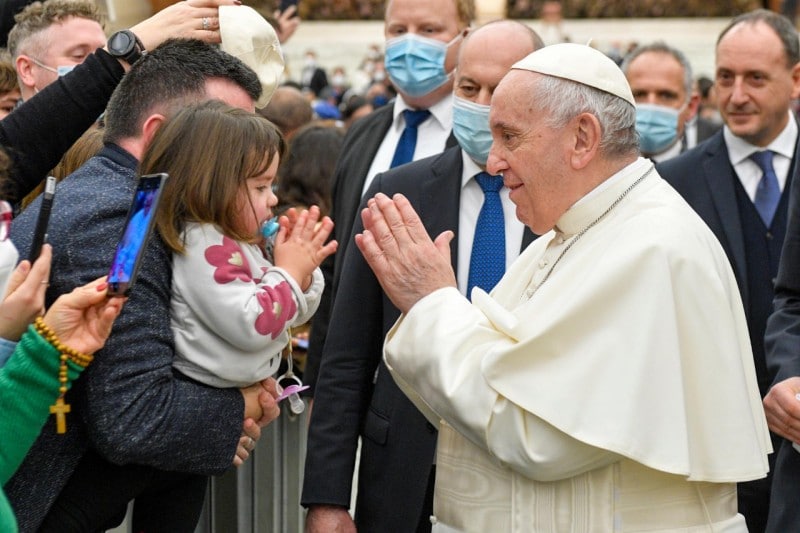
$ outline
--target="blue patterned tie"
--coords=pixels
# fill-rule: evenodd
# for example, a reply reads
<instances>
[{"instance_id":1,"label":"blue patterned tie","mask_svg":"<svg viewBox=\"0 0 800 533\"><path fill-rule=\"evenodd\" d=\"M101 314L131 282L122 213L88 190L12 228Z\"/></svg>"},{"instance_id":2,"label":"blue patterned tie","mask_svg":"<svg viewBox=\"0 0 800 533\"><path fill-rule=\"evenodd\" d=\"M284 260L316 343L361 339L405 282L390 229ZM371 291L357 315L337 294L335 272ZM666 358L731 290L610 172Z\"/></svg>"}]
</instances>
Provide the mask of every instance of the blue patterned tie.
<instances>
[{"instance_id":1,"label":"blue patterned tie","mask_svg":"<svg viewBox=\"0 0 800 533\"><path fill-rule=\"evenodd\" d=\"M391 168L407 163L413 160L417 139L417 127L428 118L431 114L429 110L411 110L407 109L403 111L405 123L405 127L398 142L391 164Z\"/></svg>"},{"instance_id":2,"label":"blue patterned tie","mask_svg":"<svg viewBox=\"0 0 800 533\"><path fill-rule=\"evenodd\" d=\"M773 165L773 152L769 150L754 153L749 156L759 167L762 171L763 175L758 184L754 200L755 207L765 224L767 228L769 228L781 197L781 193L778 181Z\"/></svg>"},{"instance_id":3,"label":"blue patterned tie","mask_svg":"<svg viewBox=\"0 0 800 533\"><path fill-rule=\"evenodd\" d=\"M489 293L504 274L506 261L504 216L499 191L503 185L503 176L493 176L485 172L481 172L474 177L484 193L484 201L480 211L475 230L469 268L467 296L471 294L472 288L477 285Z\"/></svg>"}]
</instances>

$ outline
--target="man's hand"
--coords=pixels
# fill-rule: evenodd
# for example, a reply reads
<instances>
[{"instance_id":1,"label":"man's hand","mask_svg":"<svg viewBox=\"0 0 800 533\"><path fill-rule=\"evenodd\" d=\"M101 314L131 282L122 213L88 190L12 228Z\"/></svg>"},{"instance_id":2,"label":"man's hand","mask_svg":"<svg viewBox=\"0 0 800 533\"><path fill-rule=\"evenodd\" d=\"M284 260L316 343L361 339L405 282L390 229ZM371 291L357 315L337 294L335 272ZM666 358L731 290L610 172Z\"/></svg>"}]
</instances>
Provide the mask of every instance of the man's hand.
<instances>
[{"instance_id":1,"label":"man's hand","mask_svg":"<svg viewBox=\"0 0 800 533\"><path fill-rule=\"evenodd\" d=\"M792 377L773 385L763 401L766 417L770 430L793 442L800 442L800 401L795 397L800 391L800 377Z\"/></svg>"},{"instance_id":2,"label":"man's hand","mask_svg":"<svg viewBox=\"0 0 800 533\"><path fill-rule=\"evenodd\" d=\"M243 431L239 441L233 461L234 466L241 466L249 457L261 435L261 429L276 419L280 414L280 408L276 399L278 395L275 378L268 378L260 382L245 388L240 389L245 400L245 419L243 423Z\"/></svg>"},{"instance_id":3,"label":"man's hand","mask_svg":"<svg viewBox=\"0 0 800 533\"><path fill-rule=\"evenodd\" d=\"M454 236L452 231L443 232L432 242L421 221L408 200L399 193L392 199L380 193L368 201L368 205L361 214L364 225L364 232L355 236L356 243L389 298L402 313L406 313L417 301L440 288L458 286L451 265L449 244Z\"/></svg>"},{"instance_id":4,"label":"man's hand","mask_svg":"<svg viewBox=\"0 0 800 533\"><path fill-rule=\"evenodd\" d=\"M305 528L306 533L356 533L356 527L347 509L338 506L320 505L310 506L307 514Z\"/></svg>"},{"instance_id":5,"label":"man's hand","mask_svg":"<svg viewBox=\"0 0 800 533\"><path fill-rule=\"evenodd\" d=\"M254 449L258 440L260 439L261 429L250 417L244 421L243 428L243 432L238 443L233 461L233 465L237 467L241 466L249 458L250 454Z\"/></svg>"},{"instance_id":6,"label":"man's hand","mask_svg":"<svg viewBox=\"0 0 800 533\"><path fill-rule=\"evenodd\" d=\"M291 6L282 12L278 10L273 13L277 26L275 29L280 43L283 44L294 34L302 20L297 15L297 10L296 6Z\"/></svg>"}]
</instances>

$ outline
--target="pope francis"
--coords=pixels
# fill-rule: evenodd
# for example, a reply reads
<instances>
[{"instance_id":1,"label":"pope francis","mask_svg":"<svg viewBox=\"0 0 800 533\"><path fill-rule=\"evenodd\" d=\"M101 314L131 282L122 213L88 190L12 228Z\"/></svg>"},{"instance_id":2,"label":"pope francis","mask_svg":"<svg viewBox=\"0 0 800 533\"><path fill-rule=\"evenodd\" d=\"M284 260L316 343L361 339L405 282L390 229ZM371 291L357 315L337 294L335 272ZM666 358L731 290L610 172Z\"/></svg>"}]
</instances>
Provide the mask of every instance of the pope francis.
<instances>
[{"instance_id":1,"label":"pope francis","mask_svg":"<svg viewBox=\"0 0 800 533\"><path fill-rule=\"evenodd\" d=\"M399 386L439 428L433 531L452 532L746 532L745 521L736 509L736 482L765 477L770 443L755 377L743 308L732 270L716 238L697 215L639 154L633 97L624 76L612 61L587 45L559 44L542 48L515 64L494 92L490 117L493 140L487 171L502 175L521 220L540 236L512 266L490 295L476 288L469 301L459 294L449 258L450 231L431 239L404 197L374 196L362 213L365 229L355 240L392 301L403 313L385 340L384 356Z\"/></svg>"}]
</instances>

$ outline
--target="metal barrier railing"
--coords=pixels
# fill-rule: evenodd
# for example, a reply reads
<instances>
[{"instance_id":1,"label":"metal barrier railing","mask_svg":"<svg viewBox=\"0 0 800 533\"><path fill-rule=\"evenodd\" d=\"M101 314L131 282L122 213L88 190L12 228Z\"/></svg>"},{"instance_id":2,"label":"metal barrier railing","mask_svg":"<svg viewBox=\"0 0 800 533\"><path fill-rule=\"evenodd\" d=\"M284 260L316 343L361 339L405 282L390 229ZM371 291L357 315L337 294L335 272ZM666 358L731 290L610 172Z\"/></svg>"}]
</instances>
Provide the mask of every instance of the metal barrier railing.
<instances>
[{"instance_id":1,"label":"metal barrier railing","mask_svg":"<svg viewBox=\"0 0 800 533\"><path fill-rule=\"evenodd\" d=\"M194 533L302 533L304 529L304 510L300 505L300 498L306 449L308 410L298 416L289 416L288 409L284 408L280 418L262 430L262 435L252 456L244 465L211 480L200 522Z\"/></svg>"}]
</instances>

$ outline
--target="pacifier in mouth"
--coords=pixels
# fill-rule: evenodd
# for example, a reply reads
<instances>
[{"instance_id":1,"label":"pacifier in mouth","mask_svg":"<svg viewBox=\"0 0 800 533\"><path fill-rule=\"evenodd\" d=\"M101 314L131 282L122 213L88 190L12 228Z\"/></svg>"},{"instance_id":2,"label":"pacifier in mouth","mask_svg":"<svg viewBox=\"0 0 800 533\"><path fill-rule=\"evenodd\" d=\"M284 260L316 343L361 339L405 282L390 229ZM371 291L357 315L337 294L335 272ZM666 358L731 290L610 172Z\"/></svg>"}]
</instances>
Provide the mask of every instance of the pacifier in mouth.
<instances>
[{"instance_id":1,"label":"pacifier in mouth","mask_svg":"<svg viewBox=\"0 0 800 533\"><path fill-rule=\"evenodd\" d=\"M270 262L274 262L274 252L275 238L280 228L280 225L275 217L263 221L259 231L264 239L264 250L267 258Z\"/></svg>"},{"instance_id":2,"label":"pacifier in mouth","mask_svg":"<svg viewBox=\"0 0 800 533\"><path fill-rule=\"evenodd\" d=\"M276 218L273 217L264 221L261 226L261 235L266 238L274 237L280 229L280 226Z\"/></svg>"}]
</instances>

